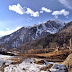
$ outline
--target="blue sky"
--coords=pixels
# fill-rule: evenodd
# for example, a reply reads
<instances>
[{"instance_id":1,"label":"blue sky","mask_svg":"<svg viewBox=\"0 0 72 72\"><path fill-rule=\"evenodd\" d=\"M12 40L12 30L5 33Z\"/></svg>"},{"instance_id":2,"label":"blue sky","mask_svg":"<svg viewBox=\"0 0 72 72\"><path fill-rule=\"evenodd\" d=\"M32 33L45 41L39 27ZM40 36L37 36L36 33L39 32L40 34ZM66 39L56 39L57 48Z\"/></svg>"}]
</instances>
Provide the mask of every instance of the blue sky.
<instances>
[{"instance_id":1,"label":"blue sky","mask_svg":"<svg viewBox=\"0 0 72 72\"><path fill-rule=\"evenodd\" d=\"M3 36L11 33L24 26L33 26L31 25L42 23L47 21L51 19L58 19L66 21L71 21L72 17L72 0L1 0L0 3L0 36Z\"/></svg>"}]
</instances>

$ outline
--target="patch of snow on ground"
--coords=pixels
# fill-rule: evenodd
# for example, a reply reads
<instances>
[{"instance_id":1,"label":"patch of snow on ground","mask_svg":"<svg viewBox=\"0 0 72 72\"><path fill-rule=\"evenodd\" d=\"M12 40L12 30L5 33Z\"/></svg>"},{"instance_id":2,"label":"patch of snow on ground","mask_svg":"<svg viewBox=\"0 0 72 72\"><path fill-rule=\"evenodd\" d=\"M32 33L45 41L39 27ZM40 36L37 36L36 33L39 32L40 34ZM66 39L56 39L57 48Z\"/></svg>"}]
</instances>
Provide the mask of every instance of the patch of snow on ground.
<instances>
[{"instance_id":1,"label":"patch of snow on ground","mask_svg":"<svg viewBox=\"0 0 72 72\"><path fill-rule=\"evenodd\" d=\"M11 38L7 38L3 41L9 41L10 39Z\"/></svg>"},{"instance_id":2,"label":"patch of snow on ground","mask_svg":"<svg viewBox=\"0 0 72 72\"><path fill-rule=\"evenodd\" d=\"M34 59L28 59L24 60L21 64L15 65L9 65L9 67L6 67L4 72L42 72L44 71L40 71L40 68L45 66L47 65L39 65L34 63Z\"/></svg>"},{"instance_id":3,"label":"patch of snow on ground","mask_svg":"<svg viewBox=\"0 0 72 72\"><path fill-rule=\"evenodd\" d=\"M12 62L8 59L13 58L11 56L3 55L0 54L0 68L4 62L7 66L8 65Z\"/></svg>"},{"instance_id":4,"label":"patch of snow on ground","mask_svg":"<svg viewBox=\"0 0 72 72\"><path fill-rule=\"evenodd\" d=\"M57 64L50 62L45 61L45 64L41 65L37 64L34 63L35 59L33 58L29 59L25 59L21 64L11 65L10 65L4 69L4 72L50 72L48 71L40 71L40 68L47 66L49 64L53 64L52 68L51 69L50 68L51 72L65 72L65 66L61 64ZM58 68L57 69L57 67L58 67ZM60 71L60 69L61 69L61 70Z\"/></svg>"}]
</instances>

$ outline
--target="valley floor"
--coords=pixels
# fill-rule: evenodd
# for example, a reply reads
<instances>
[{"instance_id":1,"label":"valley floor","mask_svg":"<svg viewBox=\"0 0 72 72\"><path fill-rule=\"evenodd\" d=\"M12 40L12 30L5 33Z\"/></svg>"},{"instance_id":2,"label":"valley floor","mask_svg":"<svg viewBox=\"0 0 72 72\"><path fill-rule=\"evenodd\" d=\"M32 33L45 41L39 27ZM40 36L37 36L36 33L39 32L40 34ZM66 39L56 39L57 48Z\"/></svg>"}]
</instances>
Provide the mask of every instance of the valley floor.
<instances>
[{"instance_id":1,"label":"valley floor","mask_svg":"<svg viewBox=\"0 0 72 72\"><path fill-rule=\"evenodd\" d=\"M49 62L43 59L29 58L25 59L25 60L18 64L17 62L17 64L13 64L13 60L11 60L15 58L15 57L4 55L0 55L0 72L51 72L49 71L54 72L66 72L67 70L66 66L62 64L51 62Z\"/></svg>"},{"instance_id":2,"label":"valley floor","mask_svg":"<svg viewBox=\"0 0 72 72\"><path fill-rule=\"evenodd\" d=\"M69 61L70 60L66 59L68 55L67 55L69 52L69 50L63 50L65 51L61 51L55 52L56 51L52 52L43 54L21 54L13 56L4 55L0 55L0 72L68 72L68 65L67 65Z\"/></svg>"}]
</instances>

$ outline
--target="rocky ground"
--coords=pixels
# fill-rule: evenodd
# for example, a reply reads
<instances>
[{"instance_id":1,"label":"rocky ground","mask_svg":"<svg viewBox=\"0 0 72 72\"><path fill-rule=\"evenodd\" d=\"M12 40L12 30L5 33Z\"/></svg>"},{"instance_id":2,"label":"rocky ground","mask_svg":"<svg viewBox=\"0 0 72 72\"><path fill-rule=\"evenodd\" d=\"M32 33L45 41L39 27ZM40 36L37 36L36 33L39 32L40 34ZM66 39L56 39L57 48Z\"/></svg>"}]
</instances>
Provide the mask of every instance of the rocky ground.
<instances>
[{"instance_id":1,"label":"rocky ground","mask_svg":"<svg viewBox=\"0 0 72 72\"><path fill-rule=\"evenodd\" d=\"M72 65L72 54L70 52L72 51L66 50L62 51L55 51L43 54L17 54L13 56L5 55L0 54L0 72L67 72L71 71L72 67L71 69Z\"/></svg>"},{"instance_id":2,"label":"rocky ground","mask_svg":"<svg viewBox=\"0 0 72 72\"><path fill-rule=\"evenodd\" d=\"M21 57L10 56L6 55L0 55L0 72L68 72L67 69L67 67L63 64L51 62L49 62L43 59L32 58L28 58L23 60L22 58L21 60Z\"/></svg>"},{"instance_id":3,"label":"rocky ground","mask_svg":"<svg viewBox=\"0 0 72 72\"><path fill-rule=\"evenodd\" d=\"M48 62L44 60L43 59L42 64L37 63L39 64L34 63L37 61L35 60L39 61L37 59L33 58L28 58L30 59L25 59L22 63L13 65L12 64L7 67L4 68L4 72L67 72L67 69L65 65L57 63L49 62ZM41 61L40 59L39 63Z\"/></svg>"}]
</instances>

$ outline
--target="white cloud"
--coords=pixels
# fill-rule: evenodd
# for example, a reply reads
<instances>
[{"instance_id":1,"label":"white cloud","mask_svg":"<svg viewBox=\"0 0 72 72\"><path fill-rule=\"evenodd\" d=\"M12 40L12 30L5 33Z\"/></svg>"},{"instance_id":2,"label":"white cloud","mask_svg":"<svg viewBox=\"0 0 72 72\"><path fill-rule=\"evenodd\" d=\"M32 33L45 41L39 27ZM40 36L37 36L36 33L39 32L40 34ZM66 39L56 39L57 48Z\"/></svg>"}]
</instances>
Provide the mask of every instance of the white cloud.
<instances>
[{"instance_id":1,"label":"white cloud","mask_svg":"<svg viewBox=\"0 0 72 72\"><path fill-rule=\"evenodd\" d=\"M63 9L59 11L53 11L52 15L54 15L56 19L57 18L58 18L59 15L63 15L67 17L69 15L69 11L67 11L64 9Z\"/></svg>"},{"instance_id":2,"label":"white cloud","mask_svg":"<svg viewBox=\"0 0 72 72\"><path fill-rule=\"evenodd\" d=\"M9 5L9 10L15 11L17 13L22 15L23 14L30 14L30 16L37 17L39 17L40 14L44 12L44 11L48 13L52 12L52 10L50 9L45 8L47 7L42 7L39 13L39 11L33 11L32 9L24 7L22 8L20 4L16 4L18 5L11 5L13 6Z\"/></svg>"},{"instance_id":3,"label":"white cloud","mask_svg":"<svg viewBox=\"0 0 72 72\"><path fill-rule=\"evenodd\" d=\"M37 17L39 17L39 12L37 11L35 12L34 12L32 16Z\"/></svg>"},{"instance_id":4,"label":"white cloud","mask_svg":"<svg viewBox=\"0 0 72 72\"><path fill-rule=\"evenodd\" d=\"M15 11L17 13L22 15L23 14L29 14L34 17L39 17L39 12L37 11L35 12L29 8L22 8L20 4L16 4L18 5L11 5L13 6L9 5L9 10Z\"/></svg>"},{"instance_id":5,"label":"white cloud","mask_svg":"<svg viewBox=\"0 0 72 72\"><path fill-rule=\"evenodd\" d=\"M49 13L53 11L50 9L45 8L47 7L42 7L41 10L46 12Z\"/></svg>"},{"instance_id":6,"label":"white cloud","mask_svg":"<svg viewBox=\"0 0 72 72\"><path fill-rule=\"evenodd\" d=\"M34 17L39 17L39 12L37 11L35 12L29 8L28 7L26 13L29 14Z\"/></svg>"},{"instance_id":7,"label":"white cloud","mask_svg":"<svg viewBox=\"0 0 72 72\"><path fill-rule=\"evenodd\" d=\"M59 2L65 6L70 9L72 9L72 0L59 0Z\"/></svg>"},{"instance_id":8,"label":"white cloud","mask_svg":"<svg viewBox=\"0 0 72 72\"><path fill-rule=\"evenodd\" d=\"M20 6L22 5L19 4L15 5L11 5L13 6L9 5L9 10L15 11L16 13L20 14L24 14L25 12L25 10Z\"/></svg>"},{"instance_id":9,"label":"white cloud","mask_svg":"<svg viewBox=\"0 0 72 72\"><path fill-rule=\"evenodd\" d=\"M13 30L8 29L10 28L6 28L6 31L0 31L0 37L11 34L12 33L20 29L22 27L18 27Z\"/></svg>"},{"instance_id":10,"label":"white cloud","mask_svg":"<svg viewBox=\"0 0 72 72\"><path fill-rule=\"evenodd\" d=\"M40 11L40 13L43 13L43 11Z\"/></svg>"}]
</instances>

